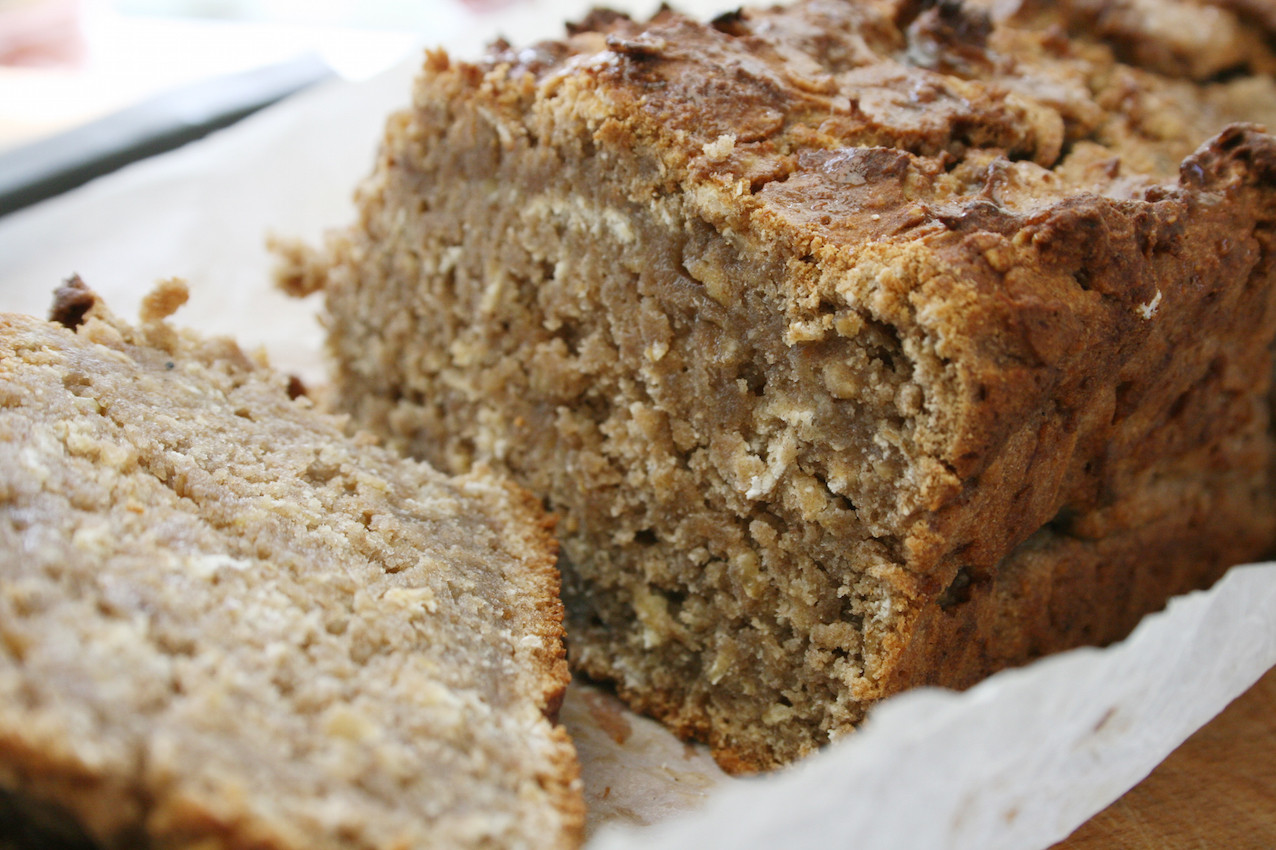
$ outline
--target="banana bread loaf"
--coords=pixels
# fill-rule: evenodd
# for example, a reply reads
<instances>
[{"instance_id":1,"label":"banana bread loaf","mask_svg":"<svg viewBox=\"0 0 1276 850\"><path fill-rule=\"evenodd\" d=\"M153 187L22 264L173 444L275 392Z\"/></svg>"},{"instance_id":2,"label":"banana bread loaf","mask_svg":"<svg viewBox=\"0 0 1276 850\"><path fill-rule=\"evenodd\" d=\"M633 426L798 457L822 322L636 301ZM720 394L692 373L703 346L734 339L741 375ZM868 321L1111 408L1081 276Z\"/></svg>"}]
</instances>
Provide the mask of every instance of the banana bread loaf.
<instances>
[{"instance_id":1,"label":"banana bread loaf","mask_svg":"<svg viewBox=\"0 0 1276 850\"><path fill-rule=\"evenodd\" d=\"M376 170L358 191L358 220L317 248L288 252L283 281L297 293L323 289L340 408L402 449L458 472L480 462L505 468L560 514L570 657L582 672L611 681L632 705L711 743L724 766L745 772L788 762L851 728L875 700L916 684L966 686L992 671L1070 646L1116 639L1172 595L1210 583L1230 564L1263 554L1273 541L1268 393L1276 312L1272 245L1276 206L1276 142L1253 123L1276 118L1271 41L1260 4L1012 3L807 0L788 7L726 14L705 25L665 8L647 22L597 11L558 41L517 49L500 42L477 64L429 53L409 107L390 118Z\"/></svg>"},{"instance_id":2,"label":"banana bread loaf","mask_svg":"<svg viewBox=\"0 0 1276 850\"><path fill-rule=\"evenodd\" d=\"M29 841L38 821L102 848L531 848L576 846L582 830L583 809L573 748L551 715L567 682L554 544L544 512L526 493L480 471L451 480L422 463L405 462L363 439L346 438L338 419L320 413L281 376L244 356L232 343L178 333L161 318L185 298L185 288L171 282L148 298L138 329L114 319L82 285L64 288L54 313L74 330L23 316L0 316L0 815L0 843Z\"/></svg>"}]
</instances>

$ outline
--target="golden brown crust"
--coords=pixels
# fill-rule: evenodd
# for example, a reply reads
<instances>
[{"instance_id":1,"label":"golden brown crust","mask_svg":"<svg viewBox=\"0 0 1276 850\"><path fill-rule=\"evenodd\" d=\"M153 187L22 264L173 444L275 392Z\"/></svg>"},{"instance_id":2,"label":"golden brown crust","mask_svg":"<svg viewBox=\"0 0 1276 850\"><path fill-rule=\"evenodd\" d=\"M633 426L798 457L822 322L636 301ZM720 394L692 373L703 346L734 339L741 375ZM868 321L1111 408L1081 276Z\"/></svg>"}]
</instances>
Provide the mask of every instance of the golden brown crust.
<instances>
[{"instance_id":1,"label":"golden brown crust","mask_svg":"<svg viewBox=\"0 0 1276 850\"><path fill-rule=\"evenodd\" d=\"M704 25L665 8L648 22L599 13L572 27L566 40L521 51L502 43L477 66L431 55L406 110L391 119L376 174L360 188L361 221L295 265L310 289L323 281L341 406L399 447L458 470L480 461L509 470L560 514L572 663L685 734L706 738L732 769L761 769L799 757L859 721L872 702L911 684L963 681L1084 639L1110 639L1173 592L1210 581L1225 562L1261 555L1276 532L1268 483L1270 343L1275 334L1273 141L1258 125L1276 120L1270 46L1243 29L1236 4L1173 3L1149 18L1132 2L1039 4L810 1L730 14ZM1172 43L1135 43L1178 15L1219 25L1183 28ZM1051 605L1019 604L1010 577L1025 575ZM1115 578L1094 568L1106 557L1123 557ZM1197 558L1196 539L1213 541L1213 557ZM1190 53L1191 67L1163 68Z\"/></svg>"},{"instance_id":2,"label":"golden brown crust","mask_svg":"<svg viewBox=\"0 0 1276 850\"><path fill-rule=\"evenodd\" d=\"M547 769L538 778L560 817L564 846L583 844L586 814L581 788L580 766L567 730L558 723L559 713L571 678L563 634L564 611L560 594L561 584L557 562L558 542L554 532L557 521L530 492L484 469L477 469L460 479L463 492L479 497L507 532L518 536L508 542L512 551L537 554L536 558L527 558L516 586L517 606L511 609L513 632L540 639L520 642L518 666L540 690L537 701L545 718L552 724L553 756ZM492 492L492 480L498 481L499 492Z\"/></svg>"}]
</instances>

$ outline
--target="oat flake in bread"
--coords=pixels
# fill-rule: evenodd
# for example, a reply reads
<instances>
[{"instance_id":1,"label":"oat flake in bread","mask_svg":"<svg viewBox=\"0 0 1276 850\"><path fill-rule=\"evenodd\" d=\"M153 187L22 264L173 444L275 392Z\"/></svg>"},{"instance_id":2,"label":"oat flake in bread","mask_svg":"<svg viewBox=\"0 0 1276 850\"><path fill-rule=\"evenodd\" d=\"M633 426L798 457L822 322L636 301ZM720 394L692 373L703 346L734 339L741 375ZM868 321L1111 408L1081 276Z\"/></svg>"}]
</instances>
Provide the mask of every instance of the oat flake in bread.
<instances>
[{"instance_id":1,"label":"oat flake in bread","mask_svg":"<svg viewBox=\"0 0 1276 850\"><path fill-rule=\"evenodd\" d=\"M566 848L578 845L584 817L575 754L563 730L550 721L567 681L552 526L526 493L481 470L454 479L344 433L342 420L317 412L306 397L290 398L287 379L247 357L234 344L177 331L162 318L185 299L185 287L170 281L148 298L136 329L117 320L80 284L63 288L54 313L68 327L14 314L0 319L0 813L62 818L103 848Z\"/></svg>"},{"instance_id":2,"label":"oat flake in bread","mask_svg":"<svg viewBox=\"0 0 1276 850\"><path fill-rule=\"evenodd\" d=\"M1271 22L1256 3L1139 2L983 3L813 0L699 23L666 8L648 22L597 11L560 41L519 49L501 43L475 65L429 53L408 108L390 118L375 172L358 190L359 220L318 249L289 252L284 282L298 292L323 289L340 407L395 445L455 471L482 462L505 468L560 514L570 654L577 669L612 682L631 704L710 744L726 767L744 771L784 764L850 729L876 700L917 684L966 686L995 670L1078 644L1113 641L1174 594L1208 584L1230 564L1260 556L1273 542L1268 395L1276 320L1272 233L1276 215L1276 143L1257 124L1276 124Z\"/></svg>"}]
</instances>

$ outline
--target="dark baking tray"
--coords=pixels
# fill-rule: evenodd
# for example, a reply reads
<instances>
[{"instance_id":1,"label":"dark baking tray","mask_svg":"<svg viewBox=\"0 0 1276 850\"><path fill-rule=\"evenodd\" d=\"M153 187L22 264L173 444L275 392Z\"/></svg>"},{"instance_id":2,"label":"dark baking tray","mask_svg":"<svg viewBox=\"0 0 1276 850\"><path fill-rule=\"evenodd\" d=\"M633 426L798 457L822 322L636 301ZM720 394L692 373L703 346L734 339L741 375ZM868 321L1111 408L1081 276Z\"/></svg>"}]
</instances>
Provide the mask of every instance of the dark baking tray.
<instances>
[{"instance_id":1,"label":"dark baking tray","mask_svg":"<svg viewBox=\"0 0 1276 850\"><path fill-rule=\"evenodd\" d=\"M81 127L0 153L0 216L69 190L137 160L168 151L227 126L306 87L334 76L332 68L316 55L306 55L290 61L206 80L157 96Z\"/></svg>"}]
</instances>

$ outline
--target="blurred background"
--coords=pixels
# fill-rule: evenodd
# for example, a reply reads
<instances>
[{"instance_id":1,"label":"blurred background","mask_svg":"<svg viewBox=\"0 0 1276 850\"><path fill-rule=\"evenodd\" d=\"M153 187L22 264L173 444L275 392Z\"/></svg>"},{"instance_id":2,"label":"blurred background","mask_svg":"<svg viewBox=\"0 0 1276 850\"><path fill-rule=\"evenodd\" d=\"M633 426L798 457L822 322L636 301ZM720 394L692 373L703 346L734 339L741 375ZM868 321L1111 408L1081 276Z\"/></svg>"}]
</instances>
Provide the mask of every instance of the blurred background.
<instances>
[{"instance_id":1,"label":"blurred background","mask_svg":"<svg viewBox=\"0 0 1276 850\"><path fill-rule=\"evenodd\" d=\"M306 58L314 68L316 58L338 75L350 79L365 79L401 60L423 44L442 41L472 25L477 18L516 4L519 0L0 0L0 152L23 145L201 80Z\"/></svg>"}]
</instances>

